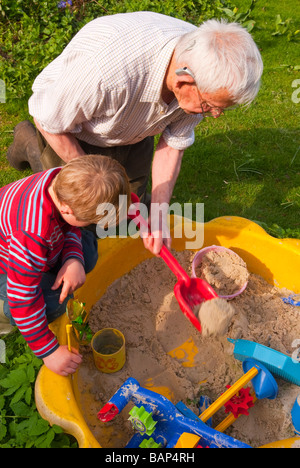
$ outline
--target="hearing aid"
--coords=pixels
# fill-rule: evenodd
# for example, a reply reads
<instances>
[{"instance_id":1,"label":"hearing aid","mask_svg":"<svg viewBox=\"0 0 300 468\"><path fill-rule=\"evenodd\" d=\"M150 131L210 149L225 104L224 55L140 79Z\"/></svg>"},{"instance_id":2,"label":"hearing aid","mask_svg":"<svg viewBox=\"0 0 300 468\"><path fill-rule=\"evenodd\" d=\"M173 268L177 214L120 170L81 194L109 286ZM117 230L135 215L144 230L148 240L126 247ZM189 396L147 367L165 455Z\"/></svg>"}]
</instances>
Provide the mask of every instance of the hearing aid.
<instances>
[{"instance_id":1,"label":"hearing aid","mask_svg":"<svg viewBox=\"0 0 300 468\"><path fill-rule=\"evenodd\" d=\"M184 68L180 68L175 71L175 74L178 76L187 75L191 76L194 80L194 76L191 70L187 67L182 67Z\"/></svg>"}]
</instances>

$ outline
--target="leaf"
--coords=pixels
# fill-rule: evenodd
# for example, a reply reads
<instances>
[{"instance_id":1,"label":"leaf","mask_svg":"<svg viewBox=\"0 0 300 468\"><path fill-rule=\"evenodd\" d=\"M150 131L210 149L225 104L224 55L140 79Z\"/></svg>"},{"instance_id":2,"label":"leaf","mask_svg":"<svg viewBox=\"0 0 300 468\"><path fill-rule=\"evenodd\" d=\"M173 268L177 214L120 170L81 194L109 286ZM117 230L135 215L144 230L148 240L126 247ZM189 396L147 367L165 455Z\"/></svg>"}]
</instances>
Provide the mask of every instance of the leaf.
<instances>
[{"instance_id":1,"label":"leaf","mask_svg":"<svg viewBox=\"0 0 300 468\"><path fill-rule=\"evenodd\" d=\"M7 389L13 387L17 385L19 386L23 384L26 380L27 382L27 377L26 373L24 369L18 369L11 371L7 377L1 380L0 381L0 386Z\"/></svg>"},{"instance_id":2,"label":"leaf","mask_svg":"<svg viewBox=\"0 0 300 468\"><path fill-rule=\"evenodd\" d=\"M62 434L63 432L63 430L60 426L53 424L52 428L56 434Z\"/></svg>"},{"instance_id":3,"label":"leaf","mask_svg":"<svg viewBox=\"0 0 300 468\"><path fill-rule=\"evenodd\" d=\"M15 415L21 417L26 418L31 416L34 410L34 409L23 402L21 401L18 402L10 405L10 406L12 410Z\"/></svg>"},{"instance_id":4,"label":"leaf","mask_svg":"<svg viewBox=\"0 0 300 468\"><path fill-rule=\"evenodd\" d=\"M49 430L49 423L45 420L41 418L35 413L34 417L30 418L32 419L31 423L32 423L30 428L29 429L29 435L32 436L39 436L43 434Z\"/></svg>"},{"instance_id":5,"label":"leaf","mask_svg":"<svg viewBox=\"0 0 300 468\"><path fill-rule=\"evenodd\" d=\"M15 438L17 433L18 425L16 422L15 418L14 420L10 422L8 426L9 430L10 438L11 439Z\"/></svg>"},{"instance_id":6,"label":"leaf","mask_svg":"<svg viewBox=\"0 0 300 468\"><path fill-rule=\"evenodd\" d=\"M5 392L2 394L5 396L9 396L16 392L18 390L19 386L20 385L15 385L15 386L10 388Z\"/></svg>"},{"instance_id":7,"label":"leaf","mask_svg":"<svg viewBox=\"0 0 300 468\"><path fill-rule=\"evenodd\" d=\"M24 385L16 391L14 396L11 401L11 405L16 403L20 401L24 395L28 387Z\"/></svg>"},{"instance_id":8,"label":"leaf","mask_svg":"<svg viewBox=\"0 0 300 468\"><path fill-rule=\"evenodd\" d=\"M235 12L227 8L222 8L222 10L227 16L232 17L233 17L235 13L233 13Z\"/></svg>"},{"instance_id":9,"label":"leaf","mask_svg":"<svg viewBox=\"0 0 300 468\"><path fill-rule=\"evenodd\" d=\"M50 448L51 444L54 439L55 435L55 431L51 428L50 429L45 435L43 435L36 440L35 445L36 448Z\"/></svg>"},{"instance_id":10,"label":"leaf","mask_svg":"<svg viewBox=\"0 0 300 468\"><path fill-rule=\"evenodd\" d=\"M243 22L243 26L248 30L246 31L251 32L255 25L255 21L251 20L248 21L244 23Z\"/></svg>"},{"instance_id":11,"label":"leaf","mask_svg":"<svg viewBox=\"0 0 300 468\"><path fill-rule=\"evenodd\" d=\"M29 382L33 383L35 380L35 371L33 366L32 364L27 367L27 377Z\"/></svg>"},{"instance_id":12,"label":"leaf","mask_svg":"<svg viewBox=\"0 0 300 468\"><path fill-rule=\"evenodd\" d=\"M0 410L2 410L4 408L5 404L5 399L3 395L0 395ZM0 418L1 420L1 416L0 414Z\"/></svg>"},{"instance_id":13,"label":"leaf","mask_svg":"<svg viewBox=\"0 0 300 468\"><path fill-rule=\"evenodd\" d=\"M29 405L30 405L33 391L31 387L28 387L26 391L25 396L24 398L26 403Z\"/></svg>"},{"instance_id":14,"label":"leaf","mask_svg":"<svg viewBox=\"0 0 300 468\"><path fill-rule=\"evenodd\" d=\"M0 419L0 441L4 439L7 433L7 428L2 419Z\"/></svg>"},{"instance_id":15,"label":"leaf","mask_svg":"<svg viewBox=\"0 0 300 468\"><path fill-rule=\"evenodd\" d=\"M2 378L3 380L4 378L8 373L8 372L7 368L0 364L0 382Z\"/></svg>"}]
</instances>

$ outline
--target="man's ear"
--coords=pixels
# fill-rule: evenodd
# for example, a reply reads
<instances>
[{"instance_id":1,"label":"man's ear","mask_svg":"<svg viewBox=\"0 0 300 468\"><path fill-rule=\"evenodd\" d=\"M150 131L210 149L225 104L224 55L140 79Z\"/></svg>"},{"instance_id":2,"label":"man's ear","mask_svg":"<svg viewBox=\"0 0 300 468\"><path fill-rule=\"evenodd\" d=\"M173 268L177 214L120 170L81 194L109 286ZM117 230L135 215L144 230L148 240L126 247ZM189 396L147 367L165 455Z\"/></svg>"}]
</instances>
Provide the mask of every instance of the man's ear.
<instances>
[{"instance_id":1,"label":"man's ear","mask_svg":"<svg viewBox=\"0 0 300 468\"><path fill-rule=\"evenodd\" d=\"M176 70L175 71L176 76L175 85L179 90L183 85L188 84L190 85L195 84L195 79L193 73L186 67L182 67L184 68L179 68Z\"/></svg>"},{"instance_id":2,"label":"man's ear","mask_svg":"<svg viewBox=\"0 0 300 468\"><path fill-rule=\"evenodd\" d=\"M188 74L179 74L181 75L176 74L176 77L174 81L175 87L175 88L180 89L181 89L182 86L187 85L194 85L196 84L194 78Z\"/></svg>"}]
</instances>

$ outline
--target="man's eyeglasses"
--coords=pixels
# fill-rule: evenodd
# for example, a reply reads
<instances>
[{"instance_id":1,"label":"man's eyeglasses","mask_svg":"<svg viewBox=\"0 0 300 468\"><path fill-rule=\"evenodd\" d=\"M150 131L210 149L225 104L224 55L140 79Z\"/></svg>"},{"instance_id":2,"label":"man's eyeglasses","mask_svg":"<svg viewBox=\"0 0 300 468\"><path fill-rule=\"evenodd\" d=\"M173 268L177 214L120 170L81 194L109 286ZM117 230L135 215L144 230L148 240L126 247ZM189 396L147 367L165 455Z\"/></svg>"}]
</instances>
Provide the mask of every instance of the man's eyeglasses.
<instances>
[{"instance_id":1,"label":"man's eyeglasses","mask_svg":"<svg viewBox=\"0 0 300 468\"><path fill-rule=\"evenodd\" d=\"M212 106L202 99L202 97L197 87L196 87L200 102L201 111L201 115L205 118L206 117L211 117L216 118L220 116L220 115L224 115L225 111L230 111L235 109L239 106L238 105L234 105L226 108L214 107ZM175 72L178 76L186 74L190 75L194 80L195 82L195 78L193 73L189 68L185 67L176 70Z\"/></svg>"},{"instance_id":2,"label":"man's eyeglasses","mask_svg":"<svg viewBox=\"0 0 300 468\"><path fill-rule=\"evenodd\" d=\"M237 106L239 105L235 105L224 108L216 107L212 106L202 99L202 97L200 93L197 88L197 90L200 102L201 112L201 114L204 118L209 117L217 118L222 115L224 115L225 112L234 110L239 107Z\"/></svg>"}]
</instances>

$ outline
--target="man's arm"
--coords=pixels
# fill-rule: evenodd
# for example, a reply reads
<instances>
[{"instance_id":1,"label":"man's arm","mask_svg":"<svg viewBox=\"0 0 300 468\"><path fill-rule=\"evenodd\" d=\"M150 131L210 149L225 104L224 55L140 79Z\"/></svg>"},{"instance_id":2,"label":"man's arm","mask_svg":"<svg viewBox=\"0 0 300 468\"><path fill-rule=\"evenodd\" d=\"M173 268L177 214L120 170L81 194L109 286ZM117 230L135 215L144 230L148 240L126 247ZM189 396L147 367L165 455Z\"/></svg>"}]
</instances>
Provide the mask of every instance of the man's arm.
<instances>
[{"instance_id":1,"label":"man's arm","mask_svg":"<svg viewBox=\"0 0 300 468\"><path fill-rule=\"evenodd\" d=\"M152 171L152 191L151 204L155 203L159 204L166 203L169 205L175 184L180 171L181 163L184 152L183 150L177 150L168 146L162 136L158 143L153 160ZM158 255L164 242L170 249L171 239L163 239L163 227L167 220L163 219L159 220L153 220L152 225L159 223L160 228L159 231L153 232L153 235L143 239L145 247L150 250L153 254ZM151 210L149 222L151 223ZM154 211L152 209L152 217Z\"/></svg>"},{"instance_id":2,"label":"man's arm","mask_svg":"<svg viewBox=\"0 0 300 468\"><path fill-rule=\"evenodd\" d=\"M58 156L66 163L75 158L86 154L79 144L76 138L70 133L52 134L44 130L36 119L34 119L35 124L37 128Z\"/></svg>"}]
</instances>

